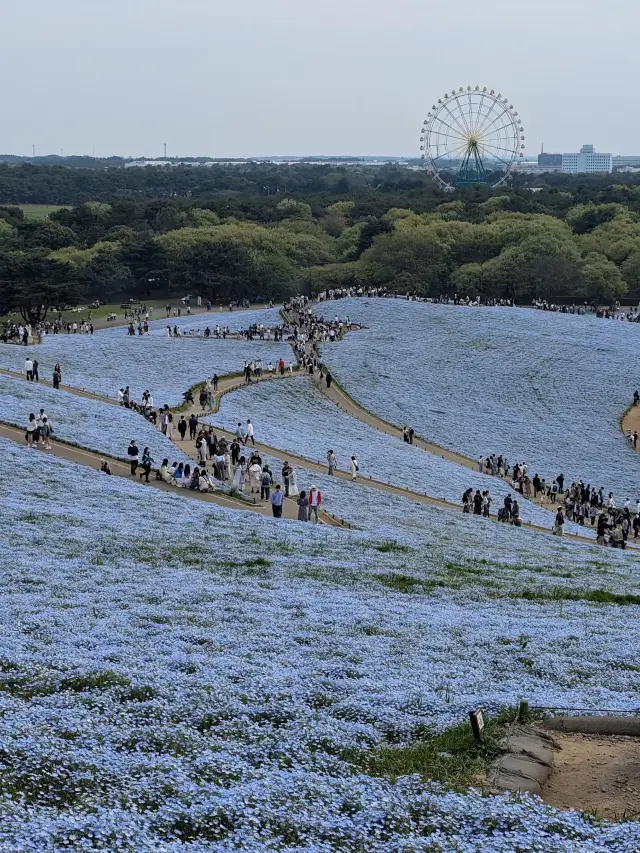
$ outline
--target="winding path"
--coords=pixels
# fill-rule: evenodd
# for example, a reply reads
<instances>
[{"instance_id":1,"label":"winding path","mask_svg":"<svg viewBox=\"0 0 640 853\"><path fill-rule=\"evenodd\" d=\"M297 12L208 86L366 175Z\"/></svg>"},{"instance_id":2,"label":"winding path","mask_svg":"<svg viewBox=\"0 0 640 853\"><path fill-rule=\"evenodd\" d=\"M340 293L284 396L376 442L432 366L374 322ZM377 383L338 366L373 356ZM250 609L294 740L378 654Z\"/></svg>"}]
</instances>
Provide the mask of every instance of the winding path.
<instances>
[{"instance_id":1,"label":"winding path","mask_svg":"<svg viewBox=\"0 0 640 853\"><path fill-rule=\"evenodd\" d=\"M462 506L374 479L359 478L357 485L405 498L428 505L435 506L462 514ZM315 473L326 473L326 466L322 463L257 441L256 449L270 455L285 459ZM215 406L212 413L216 412L219 407L219 400L225 394L245 385L241 378L229 376L219 382L218 390L215 396ZM116 400L82 391L71 386L61 386L62 389L81 397L89 397L111 405L120 405ZM575 534L565 534L566 539L593 545L595 540ZM347 525L339 519L324 512L323 521L328 524L342 527ZM551 529L525 522L521 527L552 535ZM269 514L268 507L247 505L235 503L234 508L261 511L267 510L262 514ZM184 449L187 442L182 442L178 439L173 442L192 458L197 459L195 448ZM183 408L179 411L187 417L193 412L198 416L202 415L201 409L195 406L188 409ZM288 372L284 377L269 375L253 381L271 381L282 378L290 378ZM0 373L27 381L22 374L0 369ZM348 472L336 471L335 476L339 479L351 481ZM232 439L229 433L216 426L217 433ZM496 516L490 516L490 522L499 523ZM291 505L295 510L295 504L290 500ZM48 381L41 384L52 385Z\"/></svg>"}]
</instances>

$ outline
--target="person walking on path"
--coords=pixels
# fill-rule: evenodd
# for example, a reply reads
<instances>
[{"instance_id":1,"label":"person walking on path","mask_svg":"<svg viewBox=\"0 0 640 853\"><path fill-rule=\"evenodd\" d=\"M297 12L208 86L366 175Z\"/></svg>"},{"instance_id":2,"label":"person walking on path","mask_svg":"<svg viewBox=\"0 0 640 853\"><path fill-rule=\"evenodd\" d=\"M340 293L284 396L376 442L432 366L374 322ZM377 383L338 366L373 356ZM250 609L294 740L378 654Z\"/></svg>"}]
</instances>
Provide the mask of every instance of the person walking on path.
<instances>
[{"instance_id":1,"label":"person walking on path","mask_svg":"<svg viewBox=\"0 0 640 853\"><path fill-rule=\"evenodd\" d=\"M25 369L26 377L27 381L33 381L33 362L28 356L25 361Z\"/></svg>"},{"instance_id":2,"label":"person walking on path","mask_svg":"<svg viewBox=\"0 0 640 853\"><path fill-rule=\"evenodd\" d=\"M215 373L212 379L214 392L218 391L219 376Z\"/></svg>"},{"instance_id":3,"label":"person walking on path","mask_svg":"<svg viewBox=\"0 0 640 853\"><path fill-rule=\"evenodd\" d=\"M238 422L237 427L234 433L235 438L237 439L240 444L244 445L246 444L245 437L245 432L240 422Z\"/></svg>"},{"instance_id":4,"label":"person walking on path","mask_svg":"<svg viewBox=\"0 0 640 853\"><path fill-rule=\"evenodd\" d=\"M332 375L328 370L326 376L325 380L327 389L330 389L333 379Z\"/></svg>"},{"instance_id":5,"label":"person walking on path","mask_svg":"<svg viewBox=\"0 0 640 853\"><path fill-rule=\"evenodd\" d=\"M328 476L334 476L334 472L337 467L337 459L332 449L330 449L327 454L328 472Z\"/></svg>"},{"instance_id":6,"label":"person walking on path","mask_svg":"<svg viewBox=\"0 0 640 853\"><path fill-rule=\"evenodd\" d=\"M298 520L305 522L309 520L309 501L304 490L300 494L300 495L297 501L298 507Z\"/></svg>"},{"instance_id":7,"label":"person walking on path","mask_svg":"<svg viewBox=\"0 0 640 853\"><path fill-rule=\"evenodd\" d=\"M245 432L246 436L245 440L245 444L248 444L249 440L250 440L252 444L255 448L254 429L253 425L250 419L248 418Z\"/></svg>"},{"instance_id":8,"label":"person walking on path","mask_svg":"<svg viewBox=\"0 0 640 853\"><path fill-rule=\"evenodd\" d=\"M198 424L198 420L195 414L191 414L188 424L189 428L190 439L195 441Z\"/></svg>"},{"instance_id":9,"label":"person walking on path","mask_svg":"<svg viewBox=\"0 0 640 853\"><path fill-rule=\"evenodd\" d=\"M359 467L357 461L356 456L352 456L350 462L350 473L352 482L355 482L357 478L357 474L359 470Z\"/></svg>"},{"instance_id":10,"label":"person walking on path","mask_svg":"<svg viewBox=\"0 0 640 853\"><path fill-rule=\"evenodd\" d=\"M143 451L142 459L141 461L142 473L139 474L141 480L144 475L146 483L149 483L149 475L151 470L151 466L154 460L151 455L149 447L145 447Z\"/></svg>"},{"instance_id":11,"label":"person walking on path","mask_svg":"<svg viewBox=\"0 0 640 853\"><path fill-rule=\"evenodd\" d=\"M314 517L317 524L319 521L318 512L322 503L322 492L314 485L312 485L309 492L309 521L313 521Z\"/></svg>"},{"instance_id":12,"label":"person walking on path","mask_svg":"<svg viewBox=\"0 0 640 853\"><path fill-rule=\"evenodd\" d=\"M53 371L52 380L53 388L58 390L61 383L61 368L59 363L56 363Z\"/></svg>"},{"instance_id":13,"label":"person walking on path","mask_svg":"<svg viewBox=\"0 0 640 853\"><path fill-rule=\"evenodd\" d=\"M277 484L271 496L272 513L275 518L281 518L282 514L284 497L279 484Z\"/></svg>"},{"instance_id":14,"label":"person walking on path","mask_svg":"<svg viewBox=\"0 0 640 853\"><path fill-rule=\"evenodd\" d=\"M132 439L128 448L127 453L130 462L131 474L133 476L135 476L139 461L139 450L136 443L135 439Z\"/></svg>"},{"instance_id":15,"label":"person walking on path","mask_svg":"<svg viewBox=\"0 0 640 853\"><path fill-rule=\"evenodd\" d=\"M562 507L559 507L555 519L555 524L553 529L553 533L558 536L563 536L563 528L565 521L564 516L562 511Z\"/></svg>"},{"instance_id":16,"label":"person walking on path","mask_svg":"<svg viewBox=\"0 0 640 853\"><path fill-rule=\"evenodd\" d=\"M270 497L270 492L273 479L270 471L268 465L265 465L262 471L261 478L260 494L261 500L269 501Z\"/></svg>"},{"instance_id":17,"label":"person walking on path","mask_svg":"<svg viewBox=\"0 0 640 853\"><path fill-rule=\"evenodd\" d=\"M33 359L33 377L34 381L39 382L39 371L38 373L39 365L37 359Z\"/></svg>"},{"instance_id":18,"label":"person walking on path","mask_svg":"<svg viewBox=\"0 0 640 853\"><path fill-rule=\"evenodd\" d=\"M187 423L185 417L181 415L177 428L180 435L180 441L184 441L187 429Z\"/></svg>"}]
</instances>

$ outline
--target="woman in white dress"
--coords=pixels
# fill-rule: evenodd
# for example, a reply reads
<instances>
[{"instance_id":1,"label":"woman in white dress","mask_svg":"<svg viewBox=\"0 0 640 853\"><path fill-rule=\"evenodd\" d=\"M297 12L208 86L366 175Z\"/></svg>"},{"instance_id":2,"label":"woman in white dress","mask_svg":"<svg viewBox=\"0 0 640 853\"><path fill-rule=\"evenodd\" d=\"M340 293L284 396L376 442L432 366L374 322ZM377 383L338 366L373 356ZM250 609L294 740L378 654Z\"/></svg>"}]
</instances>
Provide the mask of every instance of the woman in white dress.
<instances>
[{"instance_id":1,"label":"woman in white dress","mask_svg":"<svg viewBox=\"0 0 640 853\"><path fill-rule=\"evenodd\" d=\"M245 457L241 457L237 464L235 465L232 486L236 491L243 492L247 477Z\"/></svg>"},{"instance_id":2,"label":"woman in white dress","mask_svg":"<svg viewBox=\"0 0 640 853\"><path fill-rule=\"evenodd\" d=\"M167 418L166 433L166 437L171 440L173 439L174 428L173 417L172 413L168 413Z\"/></svg>"},{"instance_id":3,"label":"woman in white dress","mask_svg":"<svg viewBox=\"0 0 640 853\"><path fill-rule=\"evenodd\" d=\"M297 482L297 476L295 471L292 467L289 477L289 496L294 497L299 495L299 490Z\"/></svg>"}]
</instances>

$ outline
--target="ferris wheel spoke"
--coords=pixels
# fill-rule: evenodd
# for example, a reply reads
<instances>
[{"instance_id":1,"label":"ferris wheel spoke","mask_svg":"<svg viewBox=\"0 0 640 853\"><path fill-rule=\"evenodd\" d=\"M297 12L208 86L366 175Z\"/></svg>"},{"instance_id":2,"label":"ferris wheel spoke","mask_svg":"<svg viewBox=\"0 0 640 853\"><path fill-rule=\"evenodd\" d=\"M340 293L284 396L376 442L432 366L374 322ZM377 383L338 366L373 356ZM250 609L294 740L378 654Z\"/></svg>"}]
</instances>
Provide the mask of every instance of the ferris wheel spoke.
<instances>
[{"instance_id":1,"label":"ferris wheel spoke","mask_svg":"<svg viewBox=\"0 0 640 853\"><path fill-rule=\"evenodd\" d=\"M509 122L509 123L501 126L501 127L493 129L488 132L488 135L493 135L500 132L501 131L510 128L514 129L515 127L513 122ZM487 133L484 134L487 135Z\"/></svg>"},{"instance_id":2,"label":"ferris wheel spoke","mask_svg":"<svg viewBox=\"0 0 640 853\"><path fill-rule=\"evenodd\" d=\"M515 153L517 153L517 149L511 148L490 143L482 142L483 147L489 148L493 150L501 150L513 155Z\"/></svg>"},{"instance_id":3,"label":"ferris wheel spoke","mask_svg":"<svg viewBox=\"0 0 640 853\"><path fill-rule=\"evenodd\" d=\"M466 150L467 146L466 143L450 149L435 157L431 157L431 162L434 163L444 157L448 157L450 159L455 159Z\"/></svg>"},{"instance_id":4,"label":"ferris wheel spoke","mask_svg":"<svg viewBox=\"0 0 640 853\"><path fill-rule=\"evenodd\" d=\"M513 157L510 162L492 152L489 152L487 159L497 160L504 164L507 168L513 163Z\"/></svg>"},{"instance_id":5,"label":"ferris wheel spoke","mask_svg":"<svg viewBox=\"0 0 640 853\"><path fill-rule=\"evenodd\" d=\"M459 141L464 140L466 144L466 138L462 137L458 135L455 136L450 134L447 134L442 131L438 131L432 130L434 131L430 131L430 134L435 134L440 136L444 136L448 138L454 139Z\"/></svg>"},{"instance_id":6,"label":"ferris wheel spoke","mask_svg":"<svg viewBox=\"0 0 640 853\"><path fill-rule=\"evenodd\" d=\"M447 104L444 104L444 108L454 123L459 130L462 137L466 136L468 132L467 132L465 128L458 123L457 117L453 115L449 109Z\"/></svg>"},{"instance_id":7,"label":"ferris wheel spoke","mask_svg":"<svg viewBox=\"0 0 640 853\"><path fill-rule=\"evenodd\" d=\"M467 115L463 112L462 99L457 97L455 102L458 109L459 115L460 113L460 118L464 126L467 136L471 131L469 125L467 121Z\"/></svg>"},{"instance_id":8,"label":"ferris wheel spoke","mask_svg":"<svg viewBox=\"0 0 640 853\"><path fill-rule=\"evenodd\" d=\"M485 97L485 93L482 93L481 98L476 116L476 120L473 129L477 134L478 127L482 113Z\"/></svg>"},{"instance_id":9,"label":"ferris wheel spoke","mask_svg":"<svg viewBox=\"0 0 640 853\"><path fill-rule=\"evenodd\" d=\"M496 101L492 102L488 111L484 114L482 123L478 128L478 132L482 134L486 133L493 126L499 122L504 117L504 110L500 104Z\"/></svg>"},{"instance_id":10,"label":"ferris wheel spoke","mask_svg":"<svg viewBox=\"0 0 640 853\"><path fill-rule=\"evenodd\" d=\"M497 160L504 164L506 167L510 166L510 162L507 161L495 154L493 154L486 158L488 160Z\"/></svg>"},{"instance_id":11,"label":"ferris wheel spoke","mask_svg":"<svg viewBox=\"0 0 640 853\"><path fill-rule=\"evenodd\" d=\"M458 135L454 138L462 139L466 139L466 134L463 130L458 130L457 128L450 125L440 118L436 119L439 123L453 131L453 132ZM439 132L432 129L429 133Z\"/></svg>"}]
</instances>

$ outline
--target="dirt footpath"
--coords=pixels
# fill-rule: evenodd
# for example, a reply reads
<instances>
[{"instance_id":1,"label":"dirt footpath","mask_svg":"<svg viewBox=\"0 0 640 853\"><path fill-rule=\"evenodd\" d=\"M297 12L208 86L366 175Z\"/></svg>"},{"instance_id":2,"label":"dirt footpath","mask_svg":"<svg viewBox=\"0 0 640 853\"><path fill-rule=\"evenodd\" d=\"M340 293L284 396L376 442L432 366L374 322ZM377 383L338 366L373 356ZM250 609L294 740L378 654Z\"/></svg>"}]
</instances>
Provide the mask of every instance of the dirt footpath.
<instances>
[{"instance_id":1,"label":"dirt footpath","mask_svg":"<svg viewBox=\"0 0 640 853\"><path fill-rule=\"evenodd\" d=\"M635 737L606 735L568 734L553 731L553 739L560 748L555 754L552 772L543 788L542 797L549 804L559 808L573 808L594 813L600 818L614 819L640 819L640 739Z\"/></svg>"}]
</instances>

